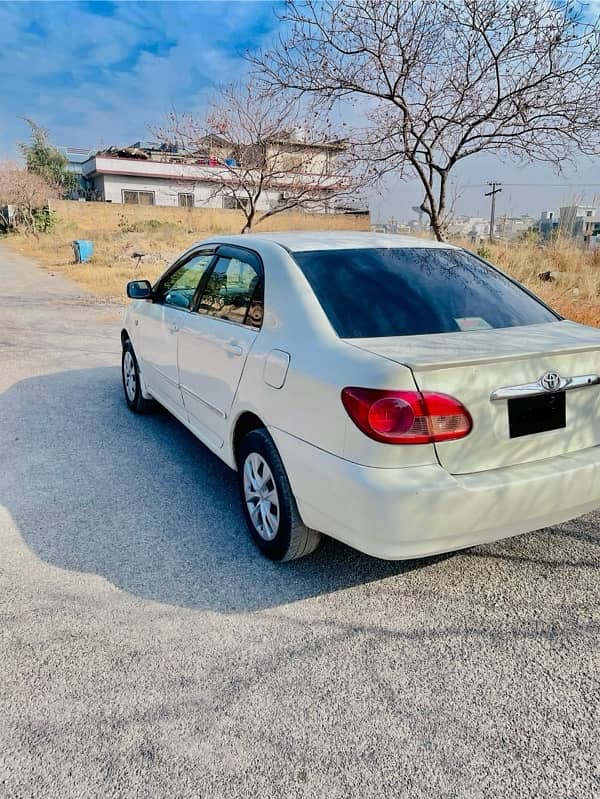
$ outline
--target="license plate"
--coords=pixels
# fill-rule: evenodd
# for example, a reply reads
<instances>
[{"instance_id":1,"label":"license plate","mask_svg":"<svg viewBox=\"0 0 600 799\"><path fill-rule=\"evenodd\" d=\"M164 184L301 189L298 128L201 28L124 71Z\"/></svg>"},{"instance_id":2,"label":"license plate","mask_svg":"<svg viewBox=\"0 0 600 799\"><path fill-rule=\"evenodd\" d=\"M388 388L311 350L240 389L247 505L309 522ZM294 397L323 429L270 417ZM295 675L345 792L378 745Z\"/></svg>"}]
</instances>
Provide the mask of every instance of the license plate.
<instances>
[{"instance_id":1,"label":"license plate","mask_svg":"<svg viewBox=\"0 0 600 799\"><path fill-rule=\"evenodd\" d=\"M509 434L513 438L559 429L566 427L566 396L564 392L559 392L529 397L508 399Z\"/></svg>"}]
</instances>

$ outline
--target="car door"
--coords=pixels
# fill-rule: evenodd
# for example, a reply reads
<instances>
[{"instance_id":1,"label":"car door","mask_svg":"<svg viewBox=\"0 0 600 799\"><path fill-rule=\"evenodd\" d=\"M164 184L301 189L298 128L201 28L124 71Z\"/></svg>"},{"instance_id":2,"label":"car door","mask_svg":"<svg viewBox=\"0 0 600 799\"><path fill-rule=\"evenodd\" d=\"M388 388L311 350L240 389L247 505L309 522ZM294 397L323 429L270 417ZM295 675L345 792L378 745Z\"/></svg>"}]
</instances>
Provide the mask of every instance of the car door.
<instances>
[{"instance_id":1,"label":"car door","mask_svg":"<svg viewBox=\"0 0 600 799\"><path fill-rule=\"evenodd\" d=\"M214 446L222 447L229 414L248 354L262 324L264 303L264 274L260 258L253 252L229 245L219 247L216 257L202 286L195 309L184 318L179 331L179 381L190 424L196 432Z\"/></svg>"},{"instance_id":2,"label":"car door","mask_svg":"<svg viewBox=\"0 0 600 799\"><path fill-rule=\"evenodd\" d=\"M154 287L152 302L142 303L135 319L134 343L146 383L152 395L169 409L182 410L183 402L179 384L177 353L179 329L188 315L199 284L214 256L214 250L202 250L188 254L173 265Z\"/></svg>"}]
</instances>

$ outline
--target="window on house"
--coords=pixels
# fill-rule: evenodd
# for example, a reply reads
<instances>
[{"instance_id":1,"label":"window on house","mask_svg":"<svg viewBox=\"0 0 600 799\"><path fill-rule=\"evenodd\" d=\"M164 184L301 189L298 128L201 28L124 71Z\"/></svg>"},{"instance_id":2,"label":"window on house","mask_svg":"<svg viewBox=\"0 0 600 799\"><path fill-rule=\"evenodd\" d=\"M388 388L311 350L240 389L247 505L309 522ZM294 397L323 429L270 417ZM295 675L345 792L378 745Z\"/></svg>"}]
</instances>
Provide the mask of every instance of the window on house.
<instances>
[{"instance_id":1,"label":"window on house","mask_svg":"<svg viewBox=\"0 0 600 799\"><path fill-rule=\"evenodd\" d=\"M225 195L223 198L223 209L246 210L248 206L248 199L243 199L241 200L229 195Z\"/></svg>"},{"instance_id":2,"label":"window on house","mask_svg":"<svg viewBox=\"0 0 600 799\"><path fill-rule=\"evenodd\" d=\"M146 191L122 190L122 198L124 204L137 204L150 206L155 204L155 197L154 192Z\"/></svg>"},{"instance_id":3,"label":"window on house","mask_svg":"<svg viewBox=\"0 0 600 799\"><path fill-rule=\"evenodd\" d=\"M179 193L178 198L178 203L180 207L194 207L194 193Z\"/></svg>"}]
</instances>

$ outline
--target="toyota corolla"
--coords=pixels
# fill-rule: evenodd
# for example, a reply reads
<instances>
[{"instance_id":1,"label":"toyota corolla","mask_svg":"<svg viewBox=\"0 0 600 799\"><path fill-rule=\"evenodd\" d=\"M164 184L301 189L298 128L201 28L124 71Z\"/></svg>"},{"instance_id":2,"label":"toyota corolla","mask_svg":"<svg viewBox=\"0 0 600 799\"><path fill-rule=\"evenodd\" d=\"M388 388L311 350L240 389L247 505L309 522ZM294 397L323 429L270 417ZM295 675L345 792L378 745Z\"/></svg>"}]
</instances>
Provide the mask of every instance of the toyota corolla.
<instances>
[{"instance_id":1,"label":"toyota corolla","mask_svg":"<svg viewBox=\"0 0 600 799\"><path fill-rule=\"evenodd\" d=\"M292 560L314 551L323 533L373 556L389 559L414 558L492 541L558 523L600 506L600 330L564 320L526 289L482 259L455 246L405 237L343 232L221 236L192 246L152 285L143 279L128 283L129 306L124 318L122 374L126 402L131 410L145 413L156 400L238 474L242 508L250 533L263 553L274 560Z\"/></svg>"}]
</instances>

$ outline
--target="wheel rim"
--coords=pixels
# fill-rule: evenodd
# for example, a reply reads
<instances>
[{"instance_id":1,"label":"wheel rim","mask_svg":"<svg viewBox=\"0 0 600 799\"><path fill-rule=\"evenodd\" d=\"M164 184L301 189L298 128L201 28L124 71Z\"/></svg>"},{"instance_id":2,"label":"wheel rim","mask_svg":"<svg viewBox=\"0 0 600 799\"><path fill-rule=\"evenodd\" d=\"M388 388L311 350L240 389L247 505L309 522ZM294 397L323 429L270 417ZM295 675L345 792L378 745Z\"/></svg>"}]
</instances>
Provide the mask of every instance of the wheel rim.
<instances>
[{"instance_id":1,"label":"wheel rim","mask_svg":"<svg viewBox=\"0 0 600 799\"><path fill-rule=\"evenodd\" d=\"M136 394L137 380L134 361L131 352L126 351L124 355L123 364L123 375L125 390L127 397L130 402L134 402Z\"/></svg>"},{"instance_id":2,"label":"wheel rim","mask_svg":"<svg viewBox=\"0 0 600 799\"><path fill-rule=\"evenodd\" d=\"M246 459L243 470L243 482L245 502L253 525L257 532L264 540L269 541L274 539L279 528L280 508L277 490L272 473L266 460L259 453L250 453Z\"/></svg>"}]
</instances>

